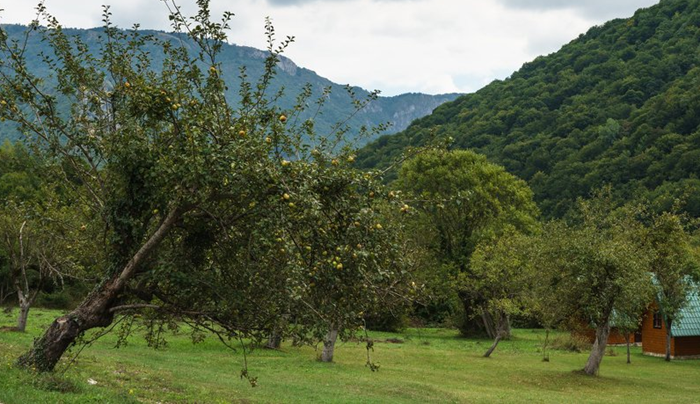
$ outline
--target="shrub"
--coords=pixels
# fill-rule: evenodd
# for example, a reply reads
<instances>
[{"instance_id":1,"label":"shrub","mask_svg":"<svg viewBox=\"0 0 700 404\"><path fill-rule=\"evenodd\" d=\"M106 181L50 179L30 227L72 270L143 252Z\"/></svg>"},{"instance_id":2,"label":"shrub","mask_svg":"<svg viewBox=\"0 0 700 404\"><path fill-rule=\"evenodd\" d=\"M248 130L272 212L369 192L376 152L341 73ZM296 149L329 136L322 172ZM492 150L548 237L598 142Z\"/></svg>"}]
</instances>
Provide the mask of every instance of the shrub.
<instances>
[{"instance_id":1,"label":"shrub","mask_svg":"<svg viewBox=\"0 0 700 404\"><path fill-rule=\"evenodd\" d=\"M589 341L582 336L576 335L567 334L558 336L552 339L550 346L553 349L575 352L580 353L591 349L592 345Z\"/></svg>"}]
</instances>

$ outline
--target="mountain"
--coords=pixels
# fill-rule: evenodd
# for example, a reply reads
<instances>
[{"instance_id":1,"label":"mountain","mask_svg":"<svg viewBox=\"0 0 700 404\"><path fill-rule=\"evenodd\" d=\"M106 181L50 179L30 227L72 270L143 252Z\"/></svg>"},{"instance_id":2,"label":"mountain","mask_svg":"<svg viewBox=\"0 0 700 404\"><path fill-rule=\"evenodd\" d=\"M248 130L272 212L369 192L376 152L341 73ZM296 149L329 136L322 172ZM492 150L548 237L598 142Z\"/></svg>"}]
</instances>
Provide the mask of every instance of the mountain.
<instances>
[{"instance_id":1,"label":"mountain","mask_svg":"<svg viewBox=\"0 0 700 404\"><path fill-rule=\"evenodd\" d=\"M430 115L418 120L401 133L382 137L362 149L357 162L363 167L385 167L407 147L426 144L433 136L454 138L453 147L474 149L529 182L544 216L559 217L565 214L577 197L588 196L592 190L610 183L619 201L648 198L658 210L670 208L677 197L686 201L685 209L696 217L700 216L700 28L700 0L662 0L658 5L637 11L632 18L614 20L594 27L553 54L535 59L503 81L495 81L475 93L466 95L440 106Z\"/></svg>"},{"instance_id":2,"label":"mountain","mask_svg":"<svg viewBox=\"0 0 700 404\"><path fill-rule=\"evenodd\" d=\"M335 124L345 120L352 114L354 107L346 86L334 83L318 75L314 71L298 66L291 60L282 56L277 67L279 72L270 89L272 94L284 87L285 91L279 103L284 108L290 108L294 106L297 96L306 84L312 84L314 99L322 96L324 88L331 87L331 93L315 121L315 128L321 133L330 132ZM391 125L385 133L393 133L403 130L414 120L428 114L441 104L456 99L460 94L429 95L416 93L409 93L391 97L379 97L347 122L351 129L350 136L354 135L361 126L373 127L387 123ZM255 81L262 73L267 52L250 47L227 44L223 46L219 59L222 64L222 71L229 85L228 96L231 102L236 102L241 67L245 66L248 80ZM44 77L50 77L50 72L43 64L39 56L41 52L50 53L49 45L40 39L39 35L31 35L27 50L29 69ZM95 53L102 38L103 29L99 28L86 30L78 29L63 29L67 34L80 38ZM142 34L154 35L160 40L181 44L194 51L196 47L193 42L183 35L156 31L141 31ZM20 25L2 25L11 38L20 38L28 27ZM19 136L10 124L2 124L0 128L0 137L13 138ZM148 49L155 65L163 61L163 53L157 48L152 46ZM369 92L358 87L348 87L358 100L368 96ZM370 139L357 139L357 144L362 144Z\"/></svg>"}]
</instances>

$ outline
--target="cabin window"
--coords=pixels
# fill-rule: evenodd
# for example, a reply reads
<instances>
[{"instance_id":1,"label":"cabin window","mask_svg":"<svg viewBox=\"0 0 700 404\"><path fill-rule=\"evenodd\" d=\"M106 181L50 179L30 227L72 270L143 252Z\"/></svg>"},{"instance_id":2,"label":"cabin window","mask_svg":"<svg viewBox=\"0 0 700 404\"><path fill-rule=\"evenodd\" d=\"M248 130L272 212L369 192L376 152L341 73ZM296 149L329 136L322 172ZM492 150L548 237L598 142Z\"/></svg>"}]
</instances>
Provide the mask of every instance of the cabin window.
<instances>
[{"instance_id":1,"label":"cabin window","mask_svg":"<svg viewBox=\"0 0 700 404\"><path fill-rule=\"evenodd\" d=\"M660 312L659 311L655 311L653 317L653 328L657 329L661 329L662 327L662 317Z\"/></svg>"}]
</instances>

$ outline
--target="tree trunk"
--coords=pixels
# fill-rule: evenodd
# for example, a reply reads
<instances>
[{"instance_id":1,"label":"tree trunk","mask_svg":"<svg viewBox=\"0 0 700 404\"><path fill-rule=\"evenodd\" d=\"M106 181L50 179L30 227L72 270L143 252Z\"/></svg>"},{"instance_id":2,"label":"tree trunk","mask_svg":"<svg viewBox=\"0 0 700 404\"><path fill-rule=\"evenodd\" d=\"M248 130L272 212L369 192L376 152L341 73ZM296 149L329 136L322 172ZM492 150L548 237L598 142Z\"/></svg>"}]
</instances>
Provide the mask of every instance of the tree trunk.
<instances>
[{"instance_id":1,"label":"tree trunk","mask_svg":"<svg viewBox=\"0 0 700 404\"><path fill-rule=\"evenodd\" d=\"M289 314L281 315L274 325L270 333L267 344L265 346L266 348L271 349L278 349L281 347L281 343L283 339L284 330L285 330L288 324Z\"/></svg>"},{"instance_id":2,"label":"tree trunk","mask_svg":"<svg viewBox=\"0 0 700 404\"><path fill-rule=\"evenodd\" d=\"M327 335L323 342L324 346L321 356L321 362L332 362L333 360L335 344L337 339L338 333L338 327L332 325Z\"/></svg>"},{"instance_id":3,"label":"tree trunk","mask_svg":"<svg viewBox=\"0 0 700 404\"><path fill-rule=\"evenodd\" d=\"M549 361L549 358L547 354L548 341L549 339L550 329L548 328L546 328L545 341L544 339L543 350L543 361Z\"/></svg>"},{"instance_id":4,"label":"tree trunk","mask_svg":"<svg viewBox=\"0 0 700 404\"><path fill-rule=\"evenodd\" d=\"M498 312L494 313L486 311L482 311L482 319L484 328L489 338L495 338L500 333L502 339L506 339L510 338L511 331L510 329L509 318L503 313Z\"/></svg>"},{"instance_id":5,"label":"tree trunk","mask_svg":"<svg viewBox=\"0 0 700 404\"><path fill-rule=\"evenodd\" d=\"M161 242L186 210L181 208L174 208L163 220L157 229L125 265L122 270L96 287L80 306L68 314L58 318L53 322L40 338L35 340L32 348L18 359L18 365L44 372L53 370L57 363L68 348L75 343L76 339L87 330L99 327L107 327L112 323L114 315L110 310L114 305L130 279L135 275L142 264Z\"/></svg>"},{"instance_id":6,"label":"tree trunk","mask_svg":"<svg viewBox=\"0 0 700 404\"><path fill-rule=\"evenodd\" d=\"M76 339L87 330L98 327L105 327L111 324L114 316L109 310L121 289L114 289L115 277L111 281L99 287L76 309L69 313L56 319L48 328L40 339L36 340L30 351L21 356L18 360L19 365L42 372L53 370L65 351L74 344Z\"/></svg>"},{"instance_id":7,"label":"tree trunk","mask_svg":"<svg viewBox=\"0 0 700 404\"><path fill-rule=\"evenodd\" d=\"M494 341L492 345L483 356L486 358L488 358L496 348L501 339L505 336L509 329L508 318L504 314L500 313L496 315L496 335Z\"/></svg>"},{"instance_id":8,"label":"tree trunk","mask_svg":"<svg viewBox=\"0 0 700 404\"><path fill-rule=\"evenodd\" d=\"M495 322L494 317L488 311L484 310L482 313L482 319L487 335L491 338L496 338L498 334L497 330L498 326Z\"/></svg>"},{"instance_id":9,"label":"tree trunk","mask_svg":"<svg viewBox=\"0 0 700 404\"><path fill-rule=\"evenodd\" d=\"M20 311L17 324L17 331L21 332L25 332L27 323L28 315L31 306L31 302L29 298L25 297L23 293L18 293L18 299L19 303Z\"/></svg>"},{"instance_id":10,"label":"tree trunk","mask_svg":"<svg viewBox=\"0 0 700 404\"><path fill-rule=\"evenodd\" d=\"M504 320L502 334L503 332L502 336L504 339L508 339L511 337L511 333L510 318L506 314L502 314L502 316Z\"/></svg>"},{"instance_id":11,"label":"tree trunk","mask_svg":"<svg viewBox=\"0 0 700 404\"><path fill-rule=\"evenodd\" d=\"M499 332L493 342L493 343L483 356L486 358L490 357L491 354L495 349L502 338Z\"/></svg>"},{"instance_id":12,"label":"tree trunk","mask_svg":"<svg viewBox=\"0 0 700 404\"><path fill-rule=\"evenodd\" d=\"M3 304L7 297L11 294L9 291L10 288L7 288L6 285L2 284L0 284L0 305Z\"/></svg>"},{"instance_id":13,"label":"tree trunk","mask_svg":"<svg viewBox=\"0 0 700 404\"><path fill-rule=\"evenodd\" d=\"M666 346L665 361L671 361L671 333L672 319L671 321L670 319L666 321Z\"/></svg>"},{"instance_id":14,"label":"tree trunk","mask_svg":"<svg viewBox=\"0 0 700 404\"><path fill-rule=\"evenodd\" d=\"M19 232L19 257L15 260L15 264L18 268L16 271L20 273L14 277L14 284L20 309L17 326L17 331L25 333L29 310L36 297L41 286L42 272L39 272L39 285L34 293L31 293L27 273L27 266L31 259L25 257L24 239L23 232L27 221L22 223Z\"/></svg>"},{"instance_id":15,"label":"tree trunk","mask_svg":"<svg viewBox=\"0 0 700 404\"><path fill-rule=\"evenodd\" d=\"M629 333L625 333L626 342L627 352L627 364L631 364L630 341L632 334L628 332Z\"/></svg>"},{"instance_id":16,"label":"tree trunk","mask_svg":"<svg viewBox=\"0 0 700 404\"><path fill-rule=\"evenodd\" d=\"M277 328L274 328L271 332L269 336L268 341L265 347L269 349L279 349L281 345L282 338L281 334Z\"/></svg>"},{"instance_id":17,"label":"tree trunk","mask_svg":"<svg viewBox=\"0 0 700 404\"><path fill-rule=\"evenodd\" d=\"M603 324L598 326L596 330L596 339L591 350L588 360L583 370L588 375L594 376L598 374L599 367L604 355L610 330L609 320Z\"/></svg>"}]
</instances>

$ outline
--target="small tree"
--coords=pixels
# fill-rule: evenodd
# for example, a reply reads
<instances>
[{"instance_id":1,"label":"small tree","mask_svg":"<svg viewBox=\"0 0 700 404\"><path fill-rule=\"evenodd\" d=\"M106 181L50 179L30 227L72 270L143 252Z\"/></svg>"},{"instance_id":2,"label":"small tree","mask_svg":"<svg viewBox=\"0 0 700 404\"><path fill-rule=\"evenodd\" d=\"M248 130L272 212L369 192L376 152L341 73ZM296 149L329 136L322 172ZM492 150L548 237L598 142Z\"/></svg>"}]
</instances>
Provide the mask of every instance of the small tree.
<instances>
[{"instance_id":1,"label":"small tree","mask_svg":"<svg viewBox=\"0 0 700 404\"><path fill-rule=\"evenodd\" d=\"M529 258L529 237L514 232L503 236L495 242L484 242L477 247L472 257L471 272L470 276L460 278L461 282L460 287L469 290L476 298L474 303L480 313L496 313L495 324L496 328L494 342L483 356L488 358L498 345L499 341L507 335L508 317L514 315L529 314L528 301L528 296L536 277L536 272Z\"/></svg>"},{"instance_id":2,"label":"small tree","mask_svg":"<svg viewBox=\"0 0 700 404\"><path fill-rule=\"evenodd\" d=\"M642 243L643 229L635 217L636 212L630 209L615 210L607 193L603 192L591 200L579 202L576 221L570 224L559 222L548 223L538 239L534 254L535 264L541 271L543 288L538 291L548 293L548 299L556 310L561 310L568 318L576 317L588 322L596 328L596 339L583 372L589 375L596 375L605 352L613 312L634 317L649 301L651 286L648 271L649 256Z\"/></svg>"},{"instance_id":3,"label":"small tree","mask_svg":"<svg viewBox=\"0 0 700 404\"><path fill-rule=\"evenodd\" d=\"M288 252L287 263L306 276L304 285L300 291L300 303L312 306L320 320L297 315L293 317L281 314L293 330L305 322L312 326L312 338L323 342L322 361L331 362L333 358L337 337L351 334L362 322L364 314L374 311L380 306L388 310L397 305L407 293L409 262L403 248L399 221L392 219L391 211L399 212L402 208L392 192L386 191L375 174L359 172L351 167L353 155L345 155L343 159L322 156L318 154L319 164L314 166L301 162L285 162L286 169L314 170L313 175L296 175L284 185L284 193L280 199L283 203L278 221L279 231L276 241L281 250ZM307 336L295 335L302 339Z\"/></svg>"},{"instance_id":4,"label":"small tree","mask_svg":"<svg viewBox=\"0 0 700 404\"><path fill-rule=\"evenodd\" d=\"M616 315L614 319L614 325L625 338L627 360L627 364L631 364L631 352L630 345L635 332L639 329L642 312L638 311L635 316L623 315ZM639 310L641 307L637 307Z\"/></svg>"},{"instance_id":5,"label":"small tree","mask_svg":"<svg viewBox=\"0 0 700 404\"><path fill-rule=\"evenodd\" d=\"M75 212L80 210L79 201L72 201L73 208L61 201L70 191L56 181L55 174L56 168L32 155L20 143L14 144L7 142L0 148L0 223L0 250L6 259L7 281L16 294L19 311L17 330L25 331L29 311L44 287L50 282L63 285L64 277L75 277L84 273L82 263L85 251L81 251L82 242L87 232L86 222L79 224Z\"/></svg>"},{"instance_id":6,"label":"small tree","mask_svg":"<svg viewBox=\"0 0 700 404\"><path fill-rule=\"evenodd\" d=\"M75 253L80 250L79 239L76 234L79 230L73 221L67 219L70 212L64 207L52 204L50 200L43 200L41 208L30 201L20 205L10 202L5 203L0 218L0 240L9 259L9 272L17 297L20 311L18 316L17 331L25 332L29 311L46 282L62 283L65 277L77 277L82 270Z\"/></svg>"}]
</instances>

